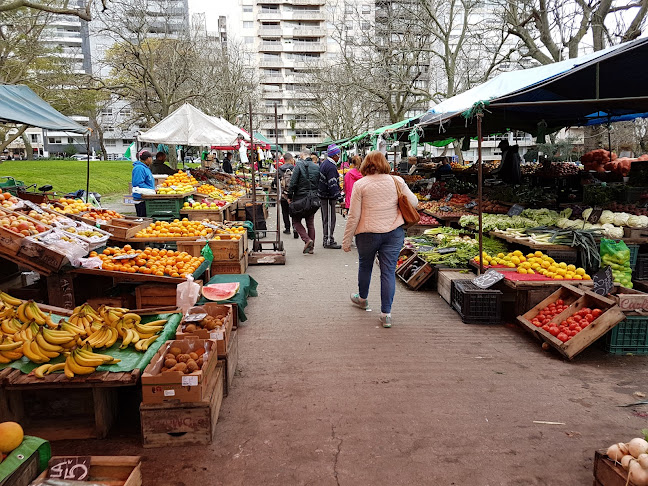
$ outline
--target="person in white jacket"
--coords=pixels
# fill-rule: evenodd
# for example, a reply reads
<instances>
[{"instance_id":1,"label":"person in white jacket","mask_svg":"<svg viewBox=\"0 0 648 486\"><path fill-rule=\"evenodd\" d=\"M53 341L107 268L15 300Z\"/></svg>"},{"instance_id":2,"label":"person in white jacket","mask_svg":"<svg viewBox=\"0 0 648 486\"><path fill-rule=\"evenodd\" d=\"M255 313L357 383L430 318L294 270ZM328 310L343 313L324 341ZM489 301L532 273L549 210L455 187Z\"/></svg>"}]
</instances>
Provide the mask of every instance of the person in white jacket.
<instances>
[{"instance_id":1,"label":"person in white jacket","mask_svg":"<svg viewBox=\"0 0 648 486\"><path fill-rule=\"evenodd\" d=\"M402 192L415 207L418 203L417 198L411 191L401 177L390 176L391 168L384 155L379 151L371 151L361 164L360 171L364 177L354 184L342 246L344 252L350 252L354 234L359 257L358 282L359 292L351 295L351 302L364 310L368 308L368 296L372 270L377 253L379 258L381 278L381 311L380 320L383 327L391 327L391 309L395 291L395 273L398 257L403 245L405 233L403 226L404 221L398 206L397 183L400 187Z\"/></svg>"}]
</instances>

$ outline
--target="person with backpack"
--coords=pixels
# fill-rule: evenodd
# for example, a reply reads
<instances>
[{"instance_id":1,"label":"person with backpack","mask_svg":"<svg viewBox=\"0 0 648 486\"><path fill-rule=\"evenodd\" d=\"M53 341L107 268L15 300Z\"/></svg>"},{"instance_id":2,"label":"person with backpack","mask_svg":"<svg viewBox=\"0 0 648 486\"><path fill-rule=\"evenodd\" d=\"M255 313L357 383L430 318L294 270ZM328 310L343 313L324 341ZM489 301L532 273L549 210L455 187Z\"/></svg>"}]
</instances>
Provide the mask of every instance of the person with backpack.
<instances>
[{"instance_id":1,"label":"person with backpack","mask_svg":"<svg viewBox=\"0 0 648 486\"><path fill-rule=\"evenodd\" d=\"M291 222L289 210L288 194L288 190L295 166L295 162L292 154L286 153L284 156L284 161L283 165L280 165L278 171L278 176L280 187L280 200L281 210L284 226L285 228L283 232L285 234L290 234L291 230ZM298 233L293 227L294 238L298 238Z\"/></svg>"},{"instance_id":2,"label":"person with backpack","mask_svg":"<svg viewBox=\"0 0 648 486\"><path fill-rule=\"evenodd\" d=\"M288 189L288 200L294 228L305 244L303 251L304 254L313 254L314 250L315 230L314 222L315 214L320 206L320 201L318 195L318 184L320 176L319 168L312 160L309 156L311 152L305 149L300 155L292 174ZM306 224L306 229L302 223L303 218Z\"/></svg>"},{"instance_id":3,"label":"person with backpack","mask_svg":"<svg viewBox=\"0 0 648 486\"><path fill-rule=\"evenodd\" d=\"M342 247L334 240L334 232L336 224L336 205L338 201L342 199L339 183L339 176L337 164L340 159L341 149L335 144L330 144L327 149L327 157L321 164L319 168L320 175L319 182L319 196L321 200L321 206L323 226L323 244L324 248L333 249L339 249Z\"/></svg>"}]
</instances>

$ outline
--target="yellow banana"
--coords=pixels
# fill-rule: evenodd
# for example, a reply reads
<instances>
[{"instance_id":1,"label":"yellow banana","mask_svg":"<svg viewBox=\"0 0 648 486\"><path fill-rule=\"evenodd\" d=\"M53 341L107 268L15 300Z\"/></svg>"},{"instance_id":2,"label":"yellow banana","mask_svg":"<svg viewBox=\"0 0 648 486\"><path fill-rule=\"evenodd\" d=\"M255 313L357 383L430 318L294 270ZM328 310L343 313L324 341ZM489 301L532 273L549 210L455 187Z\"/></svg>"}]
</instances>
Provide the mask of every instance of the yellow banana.
<instances>
[{"instance_id":1,"label":"yellow banana","mask_svg":"<svg viewBox=\"0 0 648 486\"><path fill-rule=\"evenodd\" d=\"M23 302L17 307L16 311L16 315L21 322L25 323L29 322L29 320L25 314L26 309L28 304L27 302Z\"/></svg>"},{"instance_id":2,"label":"yellow banana","mask_svg":"<svg viewBox=\"0 0 648 486\"><path fill-rule=\"evenodd\" d=\"M71 362L71 358L72 357L68 356L64 364L64 372L66 377L70 378L74 378L75 375L74 374L70 368L69 365L70 360Z\"/></svg>"},{"instance_id":3,"label":"yellow banana","mask_svg":"<svg viewBox=\"0 0 648 486\"><path fill-rule=\"evenodd\" d=\"M7 305L0 312L0 318L6 318L13 317L15 310L14 312L14 307Z\"/></svg>"},{"instance_id":4,"label":"yellow banana","mask_svg":"<svg viewBox=\"0 0 648 486\"><path fill-rule=\"evenodd\" d=\"M123 321L121 318L116 324L115 328L116 328L120 337L125 338L126 332L126 330L123 325Z\"/></svg>"},{"instance_id":5,"label":"yellow banana","mask_svg":"<svg viewBox=\"0 0 648 486\"><path fill-rule=\"evenodd\" d=\"M62 330L53 330L45 327L42 331L44 339L51 344L58 345L62 345L74 340L76 336L74 333Z\"/></svg>"},{"instance_id":6,"label":"yellow banana","mask_svg":"<svg viewBox=\"0 0 648 486\"><path fill-rule=\"evenodd\" d=\"M133 324L138 323L141 321L141 317L137 314L133 313L127 313L122 316L123 321L127 323Z\"/></svg>"},{"instance_id":7,"label":"yellow banana","mask_svg":"<svg viewBox=\"0 0 648 486\"><path fill-rule=\"evenodd\" d=\"M22 358L23 354L21 350L17 350L15 351L4 351L0 352L0 355L11 360L12 361L18 360L18 359Z\"/></svg>"},{"instance_id":8,"label":"yellow banana","mask_svg":"<svg viewBox=\"0 0 648 486\"><path fill-rule=\"evenodd\" d=\"M26 316L37 323L40 327L46 324L45 316L35 302L30 301L25 311Z\"/></svg>"},{"instance_id":9,"label":"yellow banana","mask_svg":"<svg viewBox=\"0 0 648 486\"><path fill-rule=\"evenodd\" d=\"M10 295L4 292L0 292L0 298L5 304L16 307L22 303L22 300L21 300Z\"/></svg>"},{"instance_id":10,"label":"yellow banana","mask_svg":"<svg viewBox=\"0 0 648 486\"><path fill-rule=\"evenodd\" d=\"M165 327L163 326L154 326L138 324L135 324L135 327L139 333L148 334L154 334L160 331Z\"/></svg>"},{"instance_id":11,"label":"yellow banana","mask_svg":"<svg viewBox=\"0 0 648 486\"><path fill-rule=\"evenodd\" d=\"M83 330L76 326L70 323L65 321L61 321L59 326L61 331L62 330L68 332L74 335L79 335L83 333Z\"/></svg>"},{"instance_id":12,"label":"yellow banana","mask_svg":"<svg viewBox=\"0 0 648 486\"><path fill-rule=\"evenodd\" d=\"M117 330L113 327L108 327L108 329L111 335L105 344L105 347L108 348L112 347L116 342L119 336Z\"/></svg>"},{"instance_id":13,"label":"yellow banana","mask_svg":"<svg viewBox=\"0 0 648 486\"><path fill-rule=\"evenodd\" d=\"M50 365L49 369L44 373L47 375L53 372L58 371L64 370L65 364L66 363L57 363L59 364Z\"/></svg>"},{"instance_id":14,"label":"yellow banana","mask_svg":"<svg viewBox=\"0 0 648 486\"><path fill-rule=\"evenodd\" d=\"M87 345L83 347L76 350L76 352L90 358L96 359L97 358L102 359L104 363L111 363L118 362L121 361L111 356L93 352L91 347Z\"/></svg>"},{"instance_id":15,"label":"yellow banana","mask_svg":"<svg viewBox=\"0 0 648 486\"><path fill-rule=\"evenodd\" d=\"M19 342L14 342L12 339L8 338L3 338L0 342L0 351L12 351L21 347L23 343Z\"/></svg>"},{"instance_id":16,"label":"yellow banana","mask_svg":"<svg viewBox=\"0 0 648 486\"><path fill-rule=\"evenodd\" d=\"M75 358L75 354L74 353L68 356L66 360L66 364L70 371L75 375L85 375L93 373L96 367L84 366L78 363Z\"/></svg>"},{"instance_id":17,"label":"yellow banana","mask_svg":"<svg viewBox=\"0 0 648 486\"><path fill-rule=\"evenodd\" d=\"M36 352L32 351L31 346L32 341L24 341L22 349L23 354L33 362L38 363L44 363L50 360L49 358Z\"/></svg>"},{"instance_id":18,"label":"yellow banana","mask_svg":"<svg viewBox=\"0 0 648 486\"><path fill-rule=\"evenodd\" d=\"M44 337L42 331L36 335L36 341L41 350L51 352L60 353L64 350L61 346L49 343Z\"/></svg>"},{"instance_id":19,"label":"yellow banana","mask_svg":"<svg viewBox=\"0 0 648 486\"><path fill-rule=\"evenodd\" d=\"M12 335L20 331L20 327L18 327L14 326L14 324L13 319L4 319L1 324L0 326L0 330L4 333L8 335Z\"/></svg>"},{"instance_id":20,"label":"yellow banana","mask_svg":"<svg viewBox=\"0 0 648 486\"><path fill-rule=\"evenodd\" d=\"M144 339L144 343L141 347L141 351L147 351L148 347L159 337L159 335L155 335L151 337L145 340Z\"/></svg>"},{"instance_id":21,"label":"yellow banana","mask_svg":"<svg viewBox=\"0 0 648 486\"><path fill-rule=\"evenodd\" d=\"M44 364L33 370L34 377L35 375L37 378L44 379L44 374L53 366L50 364Z\"/></svg>"},{"instance_id":22,"label":"yellow banana","mask_svg":"<svg viewBox=\"0 0 648 486\"><path fill-rule=\"evenodd\" d=\"M74 339L73 339L67 343L59 345L65 350L69 350L72 349L77 346L77 341Z\"/></svg>"},{"instance_id":23,"label":"yellow banana","mask_svg":"<svg viewBox=\"0 0 648 486\"><path fill-rule=\"evenodd\" d=\"M143 324L143 325L148 326L158 326L165 327L163 326L167 323L168 319L163 319L159 320L153 321Z\"/></svg>"},{"instance_id":24,"label":"yellow banana","mask_svg":"<svg viewBox=\"0 0 648 486\"><path fill-rule=\"evenodd\" d=\"M58 357L60 354L59 352L55 352L46 350L40 347L36 338L30 343L30 348L32 351L34 353L42 355L50 359Z\"/></svg>"},{"instance_id":25,"label":"yellow banana","mask_svg":"<svg viewBox=\"0 0 648 486\"><path fill-rule=\"evenodd\" d=\"M89 358L76 350L72 353L75 361L77 363L81 366L83 366L95 368L103 364L104 360L100 358Z\"/></svg>"},{"instance_id":26,"label":"yellow banana","mask_svg":"<svg viewBox=\"0 0 648 486\"><path fill-rule=\"evenodd\" d=\"M54 323L52 319L52 314L50 313L46 315L45 316L46 324L49 328L54 329L58 329L60 326L60 322L58 323Z\"/></svg>"},{"instance_id":27,"label":"yellow banana","mask_svg":"<svg viewBox=\"0 0 648 486\"><path fill-rule=\"evenodd\" d=\"M0 355L0 364L7 364L11 362L12 360L3 356L4 355Z\"/></svg>"},{"instance_id":28,"label":"yellow banana","mask_svg":"<svg viewBox=\"0 0 648 486\"><path fill-rule=\"evenodd\" d=\"M133 340L135 336L135 332L131 329L128 329L124 338L123 339L122 344L119 349L124 349L128 347L128 346Z\"/></svg>"}]
</instances>

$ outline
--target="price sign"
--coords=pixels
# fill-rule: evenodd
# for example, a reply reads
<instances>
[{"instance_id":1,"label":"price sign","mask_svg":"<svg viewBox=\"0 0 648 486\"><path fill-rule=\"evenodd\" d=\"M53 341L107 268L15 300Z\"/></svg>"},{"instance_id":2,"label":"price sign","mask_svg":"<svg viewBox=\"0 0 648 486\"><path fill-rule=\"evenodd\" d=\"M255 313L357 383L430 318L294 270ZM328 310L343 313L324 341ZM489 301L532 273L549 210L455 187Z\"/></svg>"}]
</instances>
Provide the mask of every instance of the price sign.
<instances>
[{"instance_id":1,"label":"price sign","mask_svg":"<svg viewBox=\"0 0 648 486\"><path fill-rule=\"evenodd\" d=\"M452 208L447 206L443 206L439 208L439 210L444 212L448 212L452 211Z\"/></svg>"},{"instance_id":2,"label":"price sign","mask_svg":"<svg viewBox=\"0 0 648 486\"><path fill-rule=\"evenodd\" d=\"M112 260L118 260L133 259L137 257L137 254L127 254L123 255L120 255L112 257Z\"/></svg>"},{"instance_id":3,"label":"price sign","mask_svg":"<svg viewBox=\"0 0 648 486\"><path fill-rule=\"evenodd\" d=\"M200 313L196 314L189 314L184 316L184 321L185 323L190 322L199 322L206 318L208 314L204 313Z\"/></svg>"},{"instance_id":4,"label":"price sign","mask_svg":"<svg viewBox=\"0 0 648 486\"><path fill-rule=\"evenodd\" d=\"M588 223L595 224L599 221L603 211L602 209L594 209L587 220Z\"/></svg>"},{"instance_id":5,"label":"price sign","mask_svg":"<svg viewBox=\"0 0 648 486\"><path fill-rule=\"evenodd\" d=\"M452 253L457 251L457 248L453 247L448 247L450 248L442 248L437 250L438 253L441 254L447 254Z\"/></svg>"},{"instance_id":6,"label":"price sign","mask_svg":"<svg viewBox=\"0 0 648 486\"><path fill-rule=\"evenodd\" d=\"M472 201L468 203L467 203L464 205L466 209L471 209L477 206L477 202L476 201Z\"/></svg>"},{"instance_id":7,"label":"price sign","mask_svg":"<svg viewBox=\"0 0 648 486\"><path fill-rule=\"evenodd\" d=\"M454 194L448 194L445 199L445 202L449 202L452 199L453 195Z\"/></svg>"},{"instance_id":8,"label":"price sign","mask_svg":"<svg viewBox=\"0 0 648 486\"><path fill-rule=\"evenodd\" d=\"M504 275L497 271L492 269L489 269L482 275L474 279L473 283L480 288L485 289L490 287L504 278Z\"/></svg>"},{"instance_id":9,"label":"price sign","mask_svg":"<svg viewBox=\"0 0 648 486\"><path fill-rule=\"evenodd\" d=\"M523 208L521 205L515 204L508 210L507 216L516 216L520 215L524 210L524 206Z\"/></svg>"},{"instance_id":10,"label":"price sign","mask_svg":"<svg viewBox=\"0 0 648 486\"><path fill-rule=\"evenodd\" d=\"M208 228L216 230L221 229L221 227L210 223L202 222L201 223L202 225Z\"/></svg>"},{"instance_id":11,"label":"price sign","mask_svg":"<svg viewBox=\"0 0 648 486\"><path fill-rule=\"evenodd\" d=\"M605 267L607 268L598 271L593 277L593 292L603 296L607 295L612 291L613 287L613 280L614 282L612 271L610 266Z\"/></svg>"},{"instance_id":12,"label":"price sign","mask_svg":"<svg viewBox=\"0 0 648 486\"><path fill-rule=\"evenodd\" d=\"M47 475L48 478L57 479L77 481L83 481L87 479L89 475L89 470L91 459L89 456L74 456L72 457L55 457L50 460Z\"/></svg>"},{"instance_id":13,"label":"price sign","mask_svg":"<svg viewBox=\"0 0 648 486\"><path fill-rule=\"evenodd\" d=\"M30 201L26 200L24 200L24 205L40 214L42 214L45 212L42 208Z\"/></svg>"}]
</instances>

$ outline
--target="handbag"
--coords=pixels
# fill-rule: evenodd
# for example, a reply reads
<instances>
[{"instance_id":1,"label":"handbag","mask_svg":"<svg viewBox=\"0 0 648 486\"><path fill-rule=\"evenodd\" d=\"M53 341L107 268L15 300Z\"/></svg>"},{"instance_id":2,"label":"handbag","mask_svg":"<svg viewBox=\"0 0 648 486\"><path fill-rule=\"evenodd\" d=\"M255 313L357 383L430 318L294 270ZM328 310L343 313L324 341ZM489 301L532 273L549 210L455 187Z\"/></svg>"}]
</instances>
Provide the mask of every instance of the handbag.
<instances>
[{"instance_id":1,"label":"handbag","mask_svg":"<svg viewBox=\"0 0 648 486\"><path fill-rule=\"evenodd\" d=\"M309 172L308 165L305 163L306 177L309 182L309 190L308 194L298 199L294 200L289 203L289 211L291 215L296 218L304 218L310 216L319 210L321 203L319 197L316 192L313 191L312 184L309 177Z\"/></svg>"},{"instance_id":2,"label":"handbag","mask_svg":"<svg viewBox=\"0 0 648 486\"><path fill-rule=\"evenodd\" d=\"M392 176L396 186L397 194L397 200L399 209L406 225L410 225L417 224L420 220L420 216L417 210L409 201L406 195L402 194L401 188L399 183L396 178Z\"/></svg>"}]
</instances>

